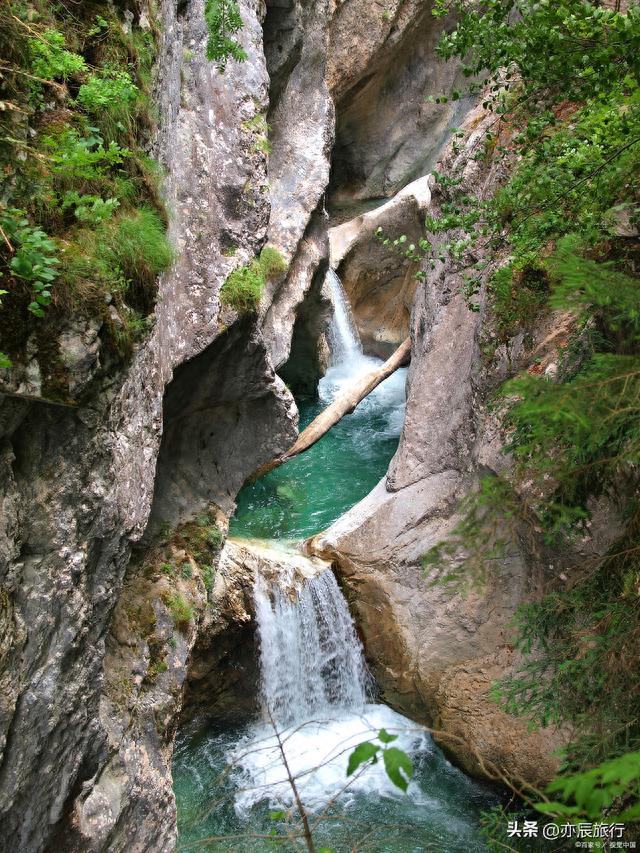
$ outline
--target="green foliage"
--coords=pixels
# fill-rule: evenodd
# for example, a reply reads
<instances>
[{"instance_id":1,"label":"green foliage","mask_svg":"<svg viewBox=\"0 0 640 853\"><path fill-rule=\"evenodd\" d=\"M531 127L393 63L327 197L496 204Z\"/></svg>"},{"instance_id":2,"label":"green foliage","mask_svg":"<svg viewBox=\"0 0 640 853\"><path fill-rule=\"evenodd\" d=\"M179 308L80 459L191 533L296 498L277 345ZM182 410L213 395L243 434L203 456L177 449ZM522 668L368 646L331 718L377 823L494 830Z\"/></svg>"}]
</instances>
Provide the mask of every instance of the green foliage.
<instances>
[{"instance_id":1,"label":"green foliage","mask_svg":"<svg viewBox=\"0 0 640 853\"><path fill-rule=\"evenodd\" d=\"M165 659L154 659L150 664L147 671L146 678L148 681L152 681L156 679L158 675L168 670L168 665Z\"/></svg>"},{"instance_id":2,"label":"green foliage","mask_svg":"<svg viewBox=\"0 0 640 853\"><path fill-rule=\"evenodd\" d=\"M65 192L61 205L62 211L73 207L75 216L80 222L85 222L91 225L98 225L111 217L115 210L121 205L117 198L113 198L103 199L98 196L92 195L81 195L76 192Z\"/></svg>"},{"instance_id":3,"label":"green foliage","mask_svg":"<svg viewBox=\"0 0 640 853\"><path fill-rule=\"evenodd\" d=\"M468 78L478 75L495 79L503 69L509 69L513 78L520 77L527 94L544 92L557 99L583 100L611 90L627 75L638 82L640 71L638 48L640 36L640 10L632 5L627 14L584 0L486 0L476 4L469 4L462 0L438 0L432 12L437 16L453 11L459 18L453 31L443 36L437 49L442 58L460 57L463 61L463 71Z\"/></svg>"},{"instance_id":4,"label":"green foliage","mask_svg":"<svg viewBox=\"0 0 640 853\"><path fill-rule=\"evenodd\" d=\"M123 214L101 226L99 244L105 257L117 267L128 282L152 288L157 276L171 264L173 257L173 253L166 239L164 225L157 213L150 208L142 207L138 212Z\"/></svg>"},{"instance_id":5,"label":"green foliage","mask_svg":"<svg viewBox=\"0 0 640 853\"><path fill-rule=\"evenodd\" d=\"M597 821L616 804L615 823L636 822L640 817L640 752L635 751L621 756L601 764L593 769L561 777L553 781L547 788L547 794L559 796L564 802L556 801L547 801L536 804L536 809L544 814L564 819Z\"/></svg>"},{"instance_id":6,"label":"green foliage","mask_svg":"<svg viewBox=\"0 0 640 853\"><path fill-rule=\"evenodd\" d=\"M22 210L14 208L0 208L0 226L6 238L12 245L12 254L9 261L9 274L28 283L33 290L33 299L27 306L29 311L36 316L40 317L44 316L44 308L51 303L51 286L58 274L57 267L59 263L56 244L41 230L30 225Z\"/></svg>"},{"instance_id":7,"label":"green foliage","mask_svg":"<svg viewBox=\"0 0 640 853\"><path fill-rule=\"evenodd\" d=\"M631 748L640 749L640 726L637 710L637 697L640 690L640 676L636 666L640 650L640 574L635 543L638 521L637 517L625 541L616 545L605 561L588 567L586 576L569 589L559 585L536 602L521 606L515 617L516 647L523 656L519 673L496 686L496 695L512 713L524 713L538 724L569 724L576 730L576 739L567 753L568 764L580 767Z\"/></svg>"},{"instance_id":8,"label":"green foliage","mask_svg":"<svg viewBox=\"0 0 640 853\"><path fill-rule=\"evenodd\" d=\"M86 63L83 57L66 49L66 40L62 33L54 29L48 28L40 36L30 38L28 42L31 62L31 67L33 74L41 78L61 79L66 80L86 70Z\"/></svg>"},{"instance_id":9,"label":"green foliage","mask_svg":"<svg viewBox=\"0 0 640 853\"><path fill-rule=\"evenodd\" d=\"M125 158L129 157L131 152L112 141L106 146L101 136L91 129L85 136L72 128L66 128L56 135L46 135L42 138L41 143L49 158L53 175L61 186L102 181L112 168L121 165Z\"/></svg>"},{"instance_id":10,"label":"green foliage","mask_svg":"<svg viewBox=\"0 0 640 853\"><path fill-rule=\"evenodd\" d=\"M397 739L397 735L391 735L382 728L377 735L378 744L367 741L361 743L350 753L347 768L347 776L351 775L362 766L377 763L378 757L382 755L383 762L388 778L405 793L413 774L413 766L410 758L403 750L388 745Z\"/></svg>"},{"instance_id":11,"label":"green foliage","mask_svg":"<svg viewBox=\"0 0 640 853\"><path fill-rule=\"evenodd\" d=\"M118 133L126 133L130 131L134 110L133 106L139 95L139 89L134 83L129 72L112 65L107 66L88 77L86 82L78 90L77 101L101 127L110 138L117 137Z\"/></svg>"},{"instance_id":12,"label":"green foliage","mask_svg":"<svg viewBox=\"0 0 640 853\"><path fill-rule=\"evenodd\" d=\"M172 262L173 254L167 241L163 224L156 212L143 206L138 212L123 212L101 223L94 229L84 229L77 234L74 242L66 247L61 256L60 284L64 286L66 300L70 303L83 303L91 309L107 292L118 299L127 301L134 307L139 306L147 314L153 305L156 277Z\"/></svg>"},{"instance_id":13,"label":"green foliage","mask_svg":"<svg viewBox=\"0 0 640 853\"><path fill-rule=\"evenodd\" d=\"M202 566L202 576L206 591L210 594L212 592L215 575L215 571L213 566L209 564Z\"/></svg>"},{"instance_id":14,"label":"green foliage","mask_svg":"<svg viewBox=\"0 0 640 853\"><path fill-rule=\"evenodd\" d=\"M593 356L577 375L563 383L548 383L538 378L526 375L512 380L505 386L504 393L519 399L509 410L507 421L514 429L511 447L518 462L532 472L538 482L554 476L556 484L554 499L545 510L545 528L555 530L566 522L567 510L577 507L578 517L583 514L588 496L598 494L632 470L638 461L640 450L640 357L635 355L601 354Z\"/></svg>"},{"instance_id":15,"label":"green foliage","mask_svg":"<svg viewBox=\"0 0 640 853\"><path fill-rule=\"evenodd\" d=\"M215 575L215 566L224 543L224 535L218 524L215 510L202 511L194 520L182 525L173 532L167 524L163 529L159 549L152 553L148 559L153 568L153 575L161 574L173 578L180 577L184 580L192 580L194 576L192 561L198 568L207 593L212 592ZM188 561L182 559L178 570L174 564L176 551L187 553Z\"/></svg>"},{"instance_id":16,"label":"green foliage","mask_svg":"<svg viewBox=\"0 0 640 853\"><path fill-rule=\"evenodd\" d=\"M410 780L413 773L413 766L410 758L405 752L396 747L386 747L382 752L385 769L389 778L397 787L406 792Z\"/></svg>"},{"instance_id":17,"label":"green foliage","mask_svg":"<svg viewBox=\"0 0 640 853\"><path fill-rule=\"evenodd\" d=\"M182 594L178 593L168 594L163 596L163 600L170 612L175 626L179 631L186 632L189 628L190 624L194 617L194 610L191 604L189 604Z\"/></svg>"},{"instance_id":18,"label":"green foliage","mask_svg":"<svg viewBox=\"0 0 640 853\"><path fill-rule=\"evenodd\" d=\"M205 0L205 18L209 33L206 50L207 58L211 61L215 62L220 72L224 72L228 59L231 58L239 62L246 60L247 54L234 36L242 29L243 25L239 7L236 0Z\"/></svg>"},{"instance_id":19,"label":"green foliage","mask_svg":"<svg viewBox=\"0 0 640 853\"><path fill-rule=\"evenodd\" d=\"M109 67L89 76L86 83L79 87L77 100L90 114L99 115L103 110L112 108L115 101L121 108L131 103L137 97L138 89L133 82L129 73L125 71Z\"/></svg>"},{"instance_id":20,"label":"green foliage","mask_svg":"<svg viewBox=\"0 0 640 853\"><path fill-rule=\"evenodd\" d=\"M0 174L3 228L8 239L0 238L0 267L5 298L0 311L0 331L4 362L24 360L26 340L54 341L60 326L68 315L91 315L103 321L103 340L116 358L127 358L134 339L147 329L146 317L153 305L155 283L149 279L168 264L172 257L163 234L165 215L157 188L157 178L143 150L153 123L148 95L155 47L153 34L135 25L126 33L114 7L103 3L102 14L96 14L96 4L83 4L71 14L64 4L37 4L37 9L10 0L0 8L0 26L4 68L0 84ZM46 386L56 361L43 351L36 352ZM19 234L14 227L18 209L20 222ZM136 228L142 237L136 247ZM41 326L34 326L34 314Z\"/></svg>"},{"instance_id":21,"label":"green foliage","mask_svg":"<svg viewBox=\"0 0 640 853\"><path fill-rule=\"evenodd\" d=\"M278 251L272 247L266 246L262 250L259 257L246 266L240 267L230 273L222 286L220 296L222 303L231 307L240 312L246 312L256 310L261 298L263 289L266 281L276 278L283 274L287 268L286 263Z\"/></svg>"},{"instance_id":22,"label":"green foliage","mask_svg":"<svg viewBox=\"0 0 640 853\"><path fill-rule=\"evenodd\" d=\"M572 115L569 123L559 124L551 111L548 118L549 124L532 145L527 145L527 132L516 135L515 140L528 148L526 155L508 184L497 194L493 202L496 227L508 225L510 242L517 258L534 257L549 241L569 232L577 233L586 241L593 244L607 231L606 217L610 209L627 191L630 175L640 170L640 117L640 90L619 85L615 89L589 101Z\"/></svg>"}]
</instances>

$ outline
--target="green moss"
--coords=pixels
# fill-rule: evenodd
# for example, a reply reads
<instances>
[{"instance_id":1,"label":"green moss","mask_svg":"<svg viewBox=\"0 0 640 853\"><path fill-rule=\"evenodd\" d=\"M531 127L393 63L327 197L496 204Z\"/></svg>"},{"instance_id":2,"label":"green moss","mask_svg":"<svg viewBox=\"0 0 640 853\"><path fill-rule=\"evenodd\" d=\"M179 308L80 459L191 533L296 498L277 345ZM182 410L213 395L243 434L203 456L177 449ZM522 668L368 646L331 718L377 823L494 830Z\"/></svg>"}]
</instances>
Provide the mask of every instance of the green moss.
<instances>
[{"instance_id":1,"label":"green moss","mask_svg":"<svg viewBox=\"0 0 640 853\"><path fill-rule=\"evenodd\" d=\"M287 271L287 264L280 252L271 246L265 246L260 253L259 262L260 268L265 279L268 280L275 278Z\"/></svg>"},{"instance_id":2,"label":"green moss","mask_svg":"<svg viewBox=\"0 0 640 853\"><path fill-rule=\"evenodd\" d=\"M141 603L130 604L125 607L125 613L127 617L131 631L142 638L148 638L154 635L157 623L157 618L153 605L149 600Z\"/></svg>"},{"instance_id":3,"label":"green moss","mask_svg":"<svg viewBox=\"0 0 640 853\"><path fill-rule=\"evenodd\" d=\"M163 593L162 600L170 611L175 627L182 632L186 632L189 628L190 624L194 617L194 610L192 605L179 593Z\"/></svg>"},{"instance_id":4,"label":"green moss","mask_svg":"<svg viewBox=\"0 0 640 853\"><path fill-rule=\"evenodd\" d=\"M155 680L159 674L168 670L168 666L165 656L165 642L159 638L154 634L148 639L149 659L149 663L145 679L147 682Z\"/></svg>"},{"instance_id":5,"label":"green moss","mask_svg":"<svg viewBox=\"0 0 640 853\"><path fill-rule=\"evenodd\" d=\"M283 274L287 268L286 262L279 252L272 247L264 246L258 258L253 260L250 265L240 267L230 273L223 285L220 295L222 303L242 313L257 310L265 283Z\"/></svg>"},{"instance_id":6,"label":"green moss","mask_svg":"<svg viewBox=\"0 0 640 853\"><path fill-rule=\"evenodd\" d=\"M257 265L254 263L249 266L240 267L229 274L222 287L220 294L221 302L226 305L242 313L255 310L260 301L265 281Z\"/></svg>"}]
</instances>

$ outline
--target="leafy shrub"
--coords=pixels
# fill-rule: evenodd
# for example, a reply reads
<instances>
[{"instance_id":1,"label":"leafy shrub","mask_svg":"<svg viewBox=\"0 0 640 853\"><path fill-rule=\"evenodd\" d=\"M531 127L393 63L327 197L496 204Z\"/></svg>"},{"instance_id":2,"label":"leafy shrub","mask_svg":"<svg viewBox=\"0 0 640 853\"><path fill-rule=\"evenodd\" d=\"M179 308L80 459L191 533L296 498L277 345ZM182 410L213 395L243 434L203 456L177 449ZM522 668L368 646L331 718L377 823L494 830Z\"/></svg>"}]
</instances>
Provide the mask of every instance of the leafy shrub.
<instances>
[{"instance_id":1,"label":"leafy shrub","mask_svg":"<svg viewBox=\"0 0 640 853\"><path fill-rule=\"evenodd\" d=\"M464 215L477 211L486 255L501 250L511 262L490 281L491 306L503 339L523 328L546 306L572 312L577 331L559 360L555 380L524 374L503 387L500 417L510 437L515 466L509 482L481 486L478 498L467 501L452 542L442 544L427 557L454 559L453 574L467 586L479 567L486 574L503 559L510 536L527 537L527 549L545 569L544 595L519 609L515 621L519 671L496 687L495 696L510 712L527 715L535 724L558 723L572 735L560 776L547 790L558 802L538 804L539 810L564 820L640 818L638 799L640 608L638 465L640 450L640 285L637 275L637 239L621 238L612 226L616 210L626 210L637 225L640 163L640 7L573 0L486 0L472 5L463 0L437 0L433 14L457 13L457 25L442 37L438 50L442 58L459 57L469 78L478 75L487 92L484 108L496 116L484 150L494 162L505 159L511 177L493 199L466 198L464 190L445 187L447 226L458 228L472 243L478 239ZM605 496L619 504L626 530L604 556L576 557L575 545L588 533L594 496Z\"/></svg>"},{"instance_id":2,"label":"leafy shrub","mask_svg":"<svg viewBox=\"0 0 640 853\"><path fill-rule=\"evenodd\" d=\"M39 317L44 316L44 308L51 303L51 285L58 275L57 266L59 262L56 243L41 229L31 226L23 211L13 208L0 210L0 224L7 239L12 243L14 251L9 264L10 273L30 284L34 293L34 299L28 304L28 311Z\"/></svg>"},{"instance_id":3,"label":"leafy shrub","mask_svg":"<svg viewBox=\"0 0 640 853\"><path fill-rule=\"evenodd\" d=\"M228 59L231 58L238 62L246 60L247 54L238 41L234 38L235 34L241 30L243 25L239 7L236 0L205 0L205 18L209 33L206 50L207 59L216 63L219 70L224 73Z\"/></svg>"},{"instance_id":4,"label":"leafy shrub","mask_svg":"<svg viewBox=\"0 0 640 853\"><path fill-rule=\"evenodd\" d=\"M131 152L112 141L107 147L99 134L90 131L88 135L81 135L76 129L66 128L59 133L42 137L42 145L48 155L52 164L52 172L62 187L70 185L97 184L103 181L109 170L123 163L124 159L130 156Z\"/></svg>"},{"instance_id":5,"label":"leafy shrub","mask_svg":"<svg viewBox=\"0 0 640 853\"><path fill-rule=\"evenodd\" d=\"M116 198L103 199L98 196L92 195L81 195L76 192L68 192L64 194L61 206L63 210L74 208L74 215L79 221L87 223L91 225L98 225L111 217L115 210L120 206L120 201Z\"/></svg>"},{"instance_id":6,"label":"leafy shrub","mask_svg":"<svg viewBox=\"0 0 640 853\"><path fill-rule=\"evenodd\" d=\"M640 752L635 751L603 763L593 769L564 776L553 781L547 788L547 793L561 797L564 802L552 801L537 803L535 808L544 814L564 819L597 821L614 806L616 812L615 823L636 822L640 817Z\"/></svg>"},{"instance_id":7,"label":"leafy shrub","mask_svg":"<svg viewBox=\"0 0 640 853\"><path fill-rule=\"evenodd\" d=\"M87 82L80 87L77 97L78 101L90 115L104 123L105 117L109 117L114 123L127 121L128 115L131 105L135 101L139 91L128 72L114 67L107 67L89 76Z\"/></svg>"},{"instance_id":8,"label":"leafy shrub","mask_svg":"<svg viewBox=\"0 0 640 853\"><path fill-rule=\"evenodd\" d=\"M86 63L83 57L66 49L64 34L54 29L46 29L40 36L31 38L28 41L32 70L36 76L46 79L66 79L86 70Z\"/></svg>"}]
</instances>

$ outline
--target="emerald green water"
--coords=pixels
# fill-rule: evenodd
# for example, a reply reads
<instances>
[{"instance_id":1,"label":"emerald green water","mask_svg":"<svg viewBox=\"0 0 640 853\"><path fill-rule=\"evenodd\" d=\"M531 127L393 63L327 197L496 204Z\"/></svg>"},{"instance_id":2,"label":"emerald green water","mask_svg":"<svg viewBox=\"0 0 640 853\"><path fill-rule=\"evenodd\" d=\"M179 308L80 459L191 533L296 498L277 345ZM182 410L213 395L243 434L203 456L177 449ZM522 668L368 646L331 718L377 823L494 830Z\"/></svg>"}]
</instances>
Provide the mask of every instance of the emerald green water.
<instances>
[{"instance_id":1,"label":"emerald green water","mask_svg":"<svg viewBox=\"0 0 640 853\"><path fill-rule=\"evenodd\" d=\"M404 413L406 369L402 369L385 381L349 415L344 418L310 449L259 480L244 487L237 497L237 511L231 521L230 534L235 537L295 540L306 538L324 529L370 492L383 476L397 447ZM348 371L333 367L321 383L319 400L298 402L301 430L327 405L339 388L353 378L353 367ZM370 369L377 361L360 356L360 370Z\"/></svg>"},{"instance_id":2,"label":"emerald green water","mask_svg":"<svg viewBox=\"0 0 640 853\"><path fill-rule=\"evenodd\" d=\"M326 847L334 853L349 853L353 850L380 853L481 853L486 849L478 830L480 812L498 803L496 795L452 766L427 734L417 729L410 721L383 705L366 705L361 714L339 714L335 719L309 723L286 737L288 758L309 814L316 848ZM274 752L267 753L269 727L253 723L242 726L210 727L181 733L176 741L173 770L174 786L178 807L179 851L231 851L235 853L302 850L300 843L277 844L262 837L274 832L281 836L300 827L282 766ZM345 786L347 754L358 743L374 736L381 727L398 735L398 744L413 758L414 777L405 795L393 787L381 766L372 766L331 804L323 819L325 804ZM339 756L308 776L304 775L305 760L310 767L332 754ZM292 817L273 819L274 813Z\"/></svg>"}]
</instances>

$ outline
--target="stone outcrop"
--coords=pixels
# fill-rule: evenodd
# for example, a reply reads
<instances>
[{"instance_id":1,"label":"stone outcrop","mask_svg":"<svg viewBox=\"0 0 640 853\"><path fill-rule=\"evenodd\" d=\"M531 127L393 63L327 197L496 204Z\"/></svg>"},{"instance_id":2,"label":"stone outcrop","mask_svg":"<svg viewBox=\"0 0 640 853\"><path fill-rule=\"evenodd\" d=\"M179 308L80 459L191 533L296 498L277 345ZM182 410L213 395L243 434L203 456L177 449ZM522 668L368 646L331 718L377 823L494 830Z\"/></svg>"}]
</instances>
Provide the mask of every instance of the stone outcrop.
<instances>
[{"instance_id":1,"label":"stone outcrop","mask_svg":"<svg viewBox=\"0 0 640 853\"><path fill-rule=\"evenodd\" d=\"M329 229L330 265L338 274L349 299L364 349L368 353L386 358L408 335L410 314L416 288L417 264L406 259L405 252L412 245L417 246L423 235L424 218L431 199L428 175L408 185L386 203ZM397 247L383 243L402 234L405 242Z\"/></svg>"},{"instance_id":2,"label":"stone outcrop","mask_svg":"<svg viewBox=\"0 0 640 853\"><path fill-rule=\"evenodd\" d=\"M452 91L460 80L460 68L455 62L445 63L435 60L435 46L442 31L451 25L451 19L434 19L429 5L415 0L387 0L383 6L374 3L348 2L340 5L331 28L329 82L337 104L336 142L333 154L331 190L334 203L391 196L411 181L429 172L435 164L448 129L461 119L470 104L463 101L451 102L445 107L428 102L428 97Z\"/></svg>"}]
</instances>

